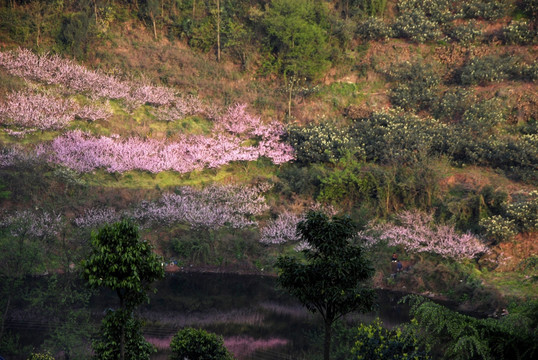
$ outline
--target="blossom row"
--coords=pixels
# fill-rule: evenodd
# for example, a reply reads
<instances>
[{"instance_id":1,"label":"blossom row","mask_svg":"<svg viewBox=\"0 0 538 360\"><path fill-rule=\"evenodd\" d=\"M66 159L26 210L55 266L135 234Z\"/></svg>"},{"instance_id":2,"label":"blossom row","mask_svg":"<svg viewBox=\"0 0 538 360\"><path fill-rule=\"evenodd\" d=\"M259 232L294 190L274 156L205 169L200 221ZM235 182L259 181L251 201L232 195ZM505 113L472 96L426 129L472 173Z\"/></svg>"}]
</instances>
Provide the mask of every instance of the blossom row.
<instances>
[{"instance_id":1,"label":"blossom row","mask_svg":"<svg viewBox=\"0 0 538 360\"><path fill-rule=\"evenodd\" d=\"M72 100L59 98L42 94L34 94L22 92L16 92L8 95L5 103L0 103L0 124L14 125L19 127L36 128L41 130L56 129L63 128L77 117L84 120L95 121L101 119L108 119L112 114L109 109L90 105L80 106Z\"/></svg>"}]
</instances>

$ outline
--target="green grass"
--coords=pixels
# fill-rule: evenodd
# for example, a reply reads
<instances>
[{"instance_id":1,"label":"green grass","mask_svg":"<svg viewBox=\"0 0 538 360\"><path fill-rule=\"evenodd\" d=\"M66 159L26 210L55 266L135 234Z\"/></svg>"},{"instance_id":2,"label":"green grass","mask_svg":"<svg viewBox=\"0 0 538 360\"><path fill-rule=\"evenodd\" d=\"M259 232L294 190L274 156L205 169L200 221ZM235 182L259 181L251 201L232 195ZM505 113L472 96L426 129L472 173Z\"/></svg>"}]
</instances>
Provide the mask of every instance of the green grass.
<instances>
[{"instance_id":1,"label":"green grass","mask_svg":"<svg viewBox=\"0 0 538 360\"><path fill-rule=\"evenodd\" d=\"M485 272L481 274L481 278L488 284L492 286L505 296L508 297L534 299L538 299L538 281L532 279L532 276L523 274L518 272Z\"/></svg>"},{"instance_id":2,"label":"green grass","mask_svg":"<svg viewBox=\"0 0 538 360\"><path fill-rule=\"evenodd\" d=\"M99 170L85 174L81 177L91 186L114 188L144 189L157 188L162 189L177 186L191 186L200 187L207 184L216 183L220 183L224 184L231 183L246 183L253 182L260 179L269 179L273 177L276 171L276 166L261 158L260 160L252 162L237 162L215 169L206 169L183 174L172 171L166 171L155 174L143 171L131 171L120 174L115 174L109 173L103 170Z\"/></svg>"}]
</instances>

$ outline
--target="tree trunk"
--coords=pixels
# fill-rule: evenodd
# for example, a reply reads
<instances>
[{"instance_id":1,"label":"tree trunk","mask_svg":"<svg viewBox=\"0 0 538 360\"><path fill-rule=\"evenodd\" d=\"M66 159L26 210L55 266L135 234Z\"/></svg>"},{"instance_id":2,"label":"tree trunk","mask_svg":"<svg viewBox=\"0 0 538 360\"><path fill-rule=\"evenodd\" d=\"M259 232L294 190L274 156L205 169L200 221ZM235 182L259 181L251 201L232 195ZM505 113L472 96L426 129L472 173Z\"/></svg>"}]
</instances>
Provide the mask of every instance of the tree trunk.
<instances>
[{"instance_id":1,"label":"tree trunk","mask_svg":"<svg viewBox=\"0 0 538 360\"><path fill-rule=\"evenodd\" d=\"M192 13L193 20L195 19L196 5L196 0L193 0L193 4Z\"/></svg>"},{"instance_id":2,"label":"tree trunk","mask_svg":"<svg viewBox=\"0 0 538 360\"><path fill-rule=\"evenodd\" d=\"M7 316L8 313L11 300L11 293L10 293L7 300L6 307L2 316L2 319L0 327L0 340L2 340L3 335L5 327L5 320Z\"/></svg>"},{"instance_id":3,"label":"tree trunk","mask_svg":"<svg viewBox=\"0 0 538 360\"><path fill-rule=\"evenodd\" d=\"M119 297L120 302L121 320L121 325L120 346L120 360L125 360L125 323L124 319L125 311L125 306L124 299L123 295L120 290L116 290Z\"/></svg>"},{"instance_id":4,"label":"tree trunk","mask_svg":"<svg viewBox=\"0 0 538 360\"><path fill-rule=\"evenodd\" d=\"M329 360L330 358L331 335L331 330L332 324L329 320L325 320L325 326L324 347L324 360Z\"/></svg>"},{"instance_id":5,"label":"tree trunk","mask_svg":"<svg viewBox=\"0 0 538 360\"><path fill-rule=\"evenodd\" d=\"M152 14L151 18L153 27L154 39L155 40L157 40L156 23L155 16Z\"/></svg>"},{"instance_id":6,"label":"tree trunk","mask_svg":"<svg viewBox=\"0 0 538 360\"><path fill-rule=\"evenodd\" d=\"M288 104L288 117L291 117L291 110L292 100L293 86L293 82L294 81L290 82L289 87Z\"/></svg>"},{"instance_id":7,"label":"tree trunk","mask_svg":"<svg viewBox=\"0 0 538 360\"><path fill-rule=\"evenodd\" d=\"M216 0L217 2L217 61L220 62L221 56L221 52L220 33L220 0Z\"/></svg>"}]
</instances>

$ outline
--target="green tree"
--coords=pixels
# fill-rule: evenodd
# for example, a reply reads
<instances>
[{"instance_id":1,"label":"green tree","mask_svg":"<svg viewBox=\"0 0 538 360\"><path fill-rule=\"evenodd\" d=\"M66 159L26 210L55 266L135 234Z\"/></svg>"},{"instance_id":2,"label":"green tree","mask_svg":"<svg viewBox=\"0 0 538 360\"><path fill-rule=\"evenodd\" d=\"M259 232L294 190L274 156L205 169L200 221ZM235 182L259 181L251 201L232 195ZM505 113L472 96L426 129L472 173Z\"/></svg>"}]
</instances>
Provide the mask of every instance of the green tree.
<instances>
[{"instance_id":1,"label":"green tree","mask_svg":"<svg viewBox=\"0 0 538 360\"><path fill-rule=\"evenodd\" d=\"M132 324L132 312L139 305L148 299L148 292L152 283L156 280L165 276L161 258L153 252L151 244L146 241L141 241L138 227L129 220L124 220L110 225L105 226L96 233L92 234L92 252L89 258L82 263L83 270L83 276L90 288L106 287L116 291L119 299L119 310L106 317L103 322L103 340L96 343L96 354L99 359L149 359L149 354L139 350L148 346L139 331L140 323Z\"/></svg>"},{"instance_id":2,"label":"green tree","mask_svg":"<svg viewBox=\"0 0 538 360\"><path fill-rule=\"evenodd\" d=\"M363 283L373 275L373 268L364 255L361 246L355 242L356 228L349 216L337 217L330 219L324 213L311 211L307 215L306 219L298 224L297 231L311 248L303 251L307 261L302 261L295 257L281 256L277 259L276 266L279 270L278 275L278 284L289 291L294 296L312 313L319 312L324 322L324 359L328 360L330 355L331 333L333 323L344 315L354 311L367 312L373 308L375 293Z\"/></svg>"},{"instance_id":3,"label":"green tree","mask_svg":"<svg viewBox=\"0 0 538 360\"><path fill-rule=\"evenodd\" d=\"M305 80L316 80L329 65L328 37L327 32L321 24L326 23L327 12L323 5L315 1L309 0L273 0L265 12L263 20L272 52L276 55L275 60L278 69L284 76L289 105L291 108L291 97L298 84Z\"/></svg>"},{"instance_id":4,"label":"green tree","mask_svg":"<svg viewBox=\"0 0 538 360\"><path fill-rule=\"evenodd\" d=\"M224 346L223 338L215 334L207 332L201 329L186 328L179 331L173 338L170 345L172 351L171 360L181 360L185 359L196 360L230 360L234 358L232 356Z\"/></svg>"}]
</instances>

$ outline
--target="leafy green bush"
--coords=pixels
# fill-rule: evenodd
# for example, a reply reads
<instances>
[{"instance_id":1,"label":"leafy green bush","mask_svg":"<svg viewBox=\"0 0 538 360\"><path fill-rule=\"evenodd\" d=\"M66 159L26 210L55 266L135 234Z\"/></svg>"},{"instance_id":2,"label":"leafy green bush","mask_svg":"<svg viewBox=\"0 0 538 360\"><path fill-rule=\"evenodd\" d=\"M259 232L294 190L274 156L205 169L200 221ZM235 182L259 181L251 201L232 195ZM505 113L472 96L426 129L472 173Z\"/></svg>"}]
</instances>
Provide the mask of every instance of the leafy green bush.
<instances>
[{"instance_id":1,"label":"leafy green bush","mask_svg":"<svg viewBox=\"0 0 538 360\"><path fill-rule=\"evenodd\" d=\"M55 360L53 356L48 352L44 352L46 353L32 353L28 359L26 360Z\"/></svg>"},{"instance_id":2,"label":"leafy green bush","mask_svg":"<svg viewBox=\"0 0 538 360\"><path fill-rule=\"evenodd\" d=\"M436 119L448 121L460 120L463 114L471 105L473 101L472 93L469 89L455 87L457 88L449 88L440 98L437 104L433 108L433 115Z\"/></svg>"},{"instance_id":3,"label":"leafy green bush","mask_svg":"<svg viewBox=\"0 0 538 360\"><path fill-rule=\"evenodd\" d=\"M517 80L522 78L523 67L520 61L517 57L509 56L501 56L489 55L478 58L473 58L462 68L461 75L461 83L464 85L476 85L491 82L501 81L510 79Z\"/></svg>"},{"instance_id":4,"label":"leafy green bush","mask_svg":"<svg viewBox=\"0 0 538 360\"><path fill-rule=\"evenodd\" d=\"M296 158L298 162L307 164L309 163L337 161L349 151L356 152L361 152L361 148L357 149L355 144L346 129L340 128L333 124L326 122L319 124L313 124L303 127L299 127L294 125L288 128L287 135L287 139L296 151Z\"/></svg>"},{"instance_id":5,"label":"leafy green bush","mask_svg":"<svg viewBox=\"0 0 538 360\"><path fill-rule=\"evenodd\" d=\"M452 26L449 30L449 35L451 39L465 45L471 44L476 42L483 34L482 30L474 20L472 20L467 23L459 25Z\"/></svg>"},{"instance_id":6,"label":"leafy green bush","mask_svg":"<svg viewBox=\"0 0 538 360\"><path fill-rule=\"evenodd\" d=\"M335 168L324 176L320 178L321 182L321 187L318 199L323 202L334 202L338 203L351 202L351 203L370 198L370 194L375 191L374 185L375 181L372 177L371 173L362 171L363 164L349 154L336 164Z\"/></svg>"},{"instance_id":7,"label":"leafy green bush","mask_svg":"<svg viewBox=\"0 0 538 360\"><path fill-rule=\"evenodd\" d=\"M172 339L170 346L172 353L170 357L171 360L182 360L186 359L195 360L233 360L232 356L225 347L222 337L212 333L209 333L201 329L188 328L184 328L177 333Z\"/></svg>"},{"instance_id":8,"label":"leafy green bush","mask_svg":"<svg viewBox=\"0 0 538 360\"><path fill-rule=\"evenodd\" d=\"M309 195L315 197L319 191L320 181L319 179L322 173L318 166L302 166L299 164L285 164L278 173L278 176L281 181L282 188L278 189L278 192L286 195L299 194Z\"/></svg>"},{"instance_id":9,"label":"leafy green bush","mask_svg":"<svg viewBox=\"0 0 538 360\"><path fill-rule=\"evenodd\" d=\"M483 134L490 133L495 126L505 121L506 113L505 115L506 109L499 98L494 98L481 101L470 106L464 113L462 117L461 124L468 130L475 133L479 133Z\"/></svg>"},{"instance_id":10,"label":"leafy green bush","mask_svg":"<svg viewBox=\"0 0 538 360\"><path fill-rule=\"evenodd\" d=\"M449 189L448 193L438 199L434 205L436 218L438 221L453 224L459 230L463 232L470 231L474 233L479 233L484 230L479 223L482 219L493 216L505 213L504 206L507 198L507 194L500 191L496 191L490 186L486 186L479 191L474 189L469 189L464 186L457 185Z\"/></svg>"},{"instance_id":11,"label":"leafy green bush","mask_svg":"<svg viewBox=\"0 0 538 360\"><path fill-rule=\"evenodd\" d=\"M413 63L405 62L396 67L394 71L391 71L392 78L398 82L391 90L390 95L391 102L395 105L408 110L418 110L430 108L437 99L438 95L438 86L441 80L438 70L430 63L420 61Z\"/></svg>"},{"instance_id":12,"label":"leafy green bush","mask_svg":"<svg viewBox=\"0 0 538 360\"><path fill-rule=\"evenodd\" d=\"M488 239L492 240L494 244L497 243L509 240L518 233L514 221L506 218L500 215L495 215L481 220L479 224L483 229Z\"/></svg>"},{"instance_id":13,"label":"leafy green bush","mask_svg":"<svg viewBox=\"0 0 538 360\"><path fill-rule=\"evenodd\" d=\"M394 111L373 113L370 118L358 121L352 127L352 135L355 140L364 150L366 154L366 160L389 164L409 164L414 163L428 155L432 155L446 148L447 139L443 132L445 126L432 119L423 119L411 114Z\"/></svg>"},{"instance_id":14,"label":"leafy green bush","mask_svg":"<svg viewBox=\"0 0 538 360\"><path fill-rule=\"evenodd\" d=\"M84 56L88 48L90 39L93 35L93 31L91 25L91 16L85 11L64 15L62 22L61 30L58 36L58 40L70 53L76 57Z\"/></svg>"},{"instance_id":15,"label":"leafy green bush","mask_svg":"<svg viewBox=\"0 0 538 360\"><path fill-rule=\"evenodd\" d=\"M401 14L413 12L417 10L423 13L423 14L434 22L441 24L446 23L454 19L454 13L453 15L455 4L449 0L400 0L398 3L398 9Z\"/></svg>"},{"instance_id":16,"label":"leafy green bush","mask_svg":"<svg viewBox=\"0 0 538 360\"><path fill-rule=\"evenodd\" d=\"M376 17L370 17L359 22L357 28L356 32L359 37L365 40L386 40L389 38L394 36L394 32L391 26L381 19Z\"/></svg>"},{"instance_id":17,"label":"leafy green bush","mask_svg":"<svg viewBox=\"0 0 538 360\"><path fill-rule=\"evenodd\" d=\"M416 42L421 43L439 38L442 34L437 23L426 16L423 12L417 9L404 13L398 17L393 26L393 29L398 36L409 39Z\"/></svg>"},{"instance_id":18,"label":"leafy green bush","mask_svg":"<svg viewBox=\"0 0 538 360\"><path fill-rule=\"evenodd\" d=\"M511 21L507 26L503 28L503 39L506 44L524 45L528 45L533 44L536 40L537 32L532 30L530 24L526 21Z\"/></svg>"},{"instance_id":19,"label":"leafy green bush","mask_svg":"<svg viewBox=\"0 0 538 360\"><path fill-rule=\"evenodd\" d=\"M100 334L98 339L93 342L92 347L97 359L102 360L116 360L120 359L120 344L118 340L122 335L122 324L124 324L125 348L125 359L136 360L150 360L150 354L157 350L144 338L141 330L142 326L142 321L136 319L126 311L119 310L108 312L103 320Z\"/></svg>"},{"instance_id":20,"label":"leafy green bush","mask_svg":"<svg viewBox=\"0 0 538 360\"><path fill-rule=\"evenodd\" d=\"M505 206L503 215L495 215L484 219L480 221L480 226L484 229L486 236L496 243L509 240L515 235L520 232L532 232L538 230L538 191L532 191L527 195L520 199Z\"/></svg>"},{"instance_id":21,"label":"leafy green bush","mask_svg":"<svg viewBox=\"0 0 538 360\"><path fill-rule=\"evenodd\" d=\"M211 251L211 244L208 239L201 237L197 236L197 234L193 234L192 237L188 236L173 240L173 247L175 251L180 258L188 260L196 263L198 262L205 263L209 260Z\"/></svg>"},{"instance_id":22,"label":"leafy green bush","mask_svg":"<svg viewBox=\"0 0 538 360\"><path fill-rule=\"evenodd\" d=\"M519 8L528 16L532 19L537 19L538 17L538 0L520 0L518 3Z\"/></svg>"},{"instance_id":23,"label":"leafy green bush","mask_svg":"<svg viewBox=\"0 0 538 360\"><path fill-rule=\"evenodd\" d=\"M498 19L504 16L508 13L509 9L509 5L506 1L492 0L471 0L463 2L462 11L466 18L477 18L489 20L493 20Z\"/></svg>"},{"instance_id":24,"label":"leafy green bush","mask_svg":"<svg viewBox=\"0 0 538 360\"><path fill-rule=\"evenodd\" d=\"M379 318L375 318L373 322L367 325L361 322L357 330L356 341L351 351L355 356L354 358L361 360L376 359L399 360L422 360L431 359L428 346L424 347L419 345L416 326L416 322L408 325L403 328L397 328L390 330L383 326Z\"/></svg>"}]
</instances>

